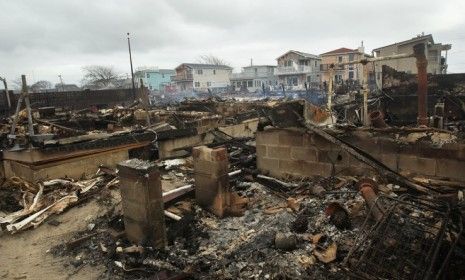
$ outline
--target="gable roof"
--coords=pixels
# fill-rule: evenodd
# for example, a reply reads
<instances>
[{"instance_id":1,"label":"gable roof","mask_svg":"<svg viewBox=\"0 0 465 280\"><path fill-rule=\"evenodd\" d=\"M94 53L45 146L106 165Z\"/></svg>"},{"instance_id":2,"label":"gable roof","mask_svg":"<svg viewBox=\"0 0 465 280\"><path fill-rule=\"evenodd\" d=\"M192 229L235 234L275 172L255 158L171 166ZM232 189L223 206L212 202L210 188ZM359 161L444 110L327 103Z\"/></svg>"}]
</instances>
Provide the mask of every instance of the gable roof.
<instances>
[{"instance_id":1,"label":"gable roof","mask_svg":"<svg viewBox=\"0 0 465 280\"><path fill-rule=\"evenodd\" d=\"M384 46L373 49L373 51L376 51L386 47L389 47L395 45L402 45L412 43L417 41L421 41L425 40L430 41L434 44L434 42L433 38L431 34L426 34L428 35L420 35L418 36L404 41L398 42Z\"/></svg>"},{"instance_id":2,"label":"gable roof","mask_svg":"<svg viewBox=\"0 0 465 280\"><path fill-rule=\"evenodd\" d=\"M290 53L294 53L305 58L321 59L319 57L319 56L313 54L297 51L293 50L289 50L289 51L282 55L277 58L277 60L286 55Z\"/></svg>"},{"instance_id":3,"label":"gable roof","mask_svg":"<svg viewBox=\"0 0 465 280\"><path fill-rule=\"evenodd\" d=\"M183 63L174 69L177 69L183 66L194 69L219 69L232 70L233 68L229 66L225 65L206 64L196 63Z\"/></svg>"},{"instance_id":4,"label":"gable roof","mask_svg":"<svg viewBox=\"0 0 465 280\"><path fill-rule=\"evenodd\" d=\"M328 55L339 54L350 53L359 52L358 49L351 49L343 47L341 48L340 48L321 54L321 56Z\"/></svg>"}]
</instances>

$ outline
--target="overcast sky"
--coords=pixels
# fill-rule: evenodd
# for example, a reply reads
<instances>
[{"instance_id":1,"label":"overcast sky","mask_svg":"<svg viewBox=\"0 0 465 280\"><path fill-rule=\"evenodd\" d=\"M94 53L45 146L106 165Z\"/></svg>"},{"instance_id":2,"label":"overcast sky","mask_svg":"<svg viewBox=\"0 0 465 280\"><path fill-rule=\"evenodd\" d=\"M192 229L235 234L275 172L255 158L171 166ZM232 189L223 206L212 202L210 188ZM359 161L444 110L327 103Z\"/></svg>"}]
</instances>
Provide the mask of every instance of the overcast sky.
<instances>
[{"instance_id":1,"label":"overcast sky","mask_svg":"<svg viewBox=\"0 0 465 280\"><path fill-rule=\"evenodd\" d=\"M201 54L211 54L226 60L238 71L253 59L254 64L275 64L278 56L291 49L317 54L341 47L357 48L363 39L366 52L370 53L373 48L408 39L422 32L433 34L435 42L452 43L452 49L449 53L449 72L465 72L465 0L432 1L428 0L412 1L382 0L348 1L234 0L187 1L169 0L146 1L140 0L99 1L95 0L44 0L38 1L0 0L0 76L6 76L10 81L26 73L29 83L41 80L49 80L54 84L58 82L58 75L62 75L65 83L80 83L83 65L112 65L121 74L130 73L126 36L127 31L131 33L134 66L157 66L161 68L173 68L184 62L196 62Z\"/></svg>"}]
</instances>

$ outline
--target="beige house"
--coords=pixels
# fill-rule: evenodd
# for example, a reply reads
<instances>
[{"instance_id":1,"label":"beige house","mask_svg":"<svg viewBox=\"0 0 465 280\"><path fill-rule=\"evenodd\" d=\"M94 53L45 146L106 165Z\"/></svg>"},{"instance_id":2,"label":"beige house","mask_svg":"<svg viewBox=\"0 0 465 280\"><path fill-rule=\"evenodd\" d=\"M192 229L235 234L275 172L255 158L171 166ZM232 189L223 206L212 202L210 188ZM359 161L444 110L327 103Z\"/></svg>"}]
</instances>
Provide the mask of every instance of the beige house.
<instances>
[{"instance_id":1,"label":"beige house","mask_svg":"<svg viewBox=\"0 0 465 280\"><path fill-rule=\"evenodd\" d=\"M420 43L425 44L425 50L428 61L427 71L431 74L442 74L447 72L447 51L451 49L451 45L449 44L435 43L431 34L425 35L421 34L411 39L382 47L377 48L373 50L373 55L376 57L381 57L399 54L408 54L413 53L413 46ZM398 71L415 74L417 73L416 60L413 58L407 58L375 62L376 79L377 85L381 87L382 65L386 65L393 68Z\"/></svg>"},{"instance_id":2,"label":"beige house","mask_svg":"<svg viewBox=\"0 0 465 280\"><path fill-rule=\"evenodd\" d=\"M321 59L321 81L328 83L330 76L330 65L334 64L343 63L348 63L353 61L357 61L367 57L368 55L364 53L364 49L363 46L357 49L341 48L337 49L324 53L320 55ZM334 76L333 78L335 83L341 83L344 81L357 81L361 84L363 80L363 67L360 63L349 64L342 66L336 66L334 69Z\"/></svg>"},{"instance_id":3,"label":"beige house","mask_svg":"<svg viewBox=\"0 0 465 280\"><path fill-rule=\"evenodd\" d=\"M275 70L275 74L278 79L278 83L283 85L290 90L305 90L305 83L309 88L314 87L319 87L320 81L320 65L321 59L317 55L291 50L277 58L277 62L278 66Z\"/></svg>"},{"instance_id":4,"label":"beige house","mask_svg":"<svg viewBox=\"0 0 465 280\"><path fill-rule=\"evenodd\" d=\"M232 71L232 67L224 65L202 64L184 63L176 67L176 75L173 79L178 90L185 91L190 91L192 90L200 92L206 92L210 89L215 89L224 88L230 85L230 78Z\"/></svg>"}]
</instances>

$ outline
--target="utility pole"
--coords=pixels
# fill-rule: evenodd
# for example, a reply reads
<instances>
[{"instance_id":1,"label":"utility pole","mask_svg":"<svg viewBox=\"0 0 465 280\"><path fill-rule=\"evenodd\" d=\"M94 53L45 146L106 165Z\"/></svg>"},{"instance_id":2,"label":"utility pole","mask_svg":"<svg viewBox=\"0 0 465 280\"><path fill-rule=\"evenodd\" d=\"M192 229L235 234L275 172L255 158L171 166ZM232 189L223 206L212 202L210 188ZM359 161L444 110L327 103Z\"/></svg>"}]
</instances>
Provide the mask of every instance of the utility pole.
<instances>
[{"instance_id":1,"label":"utility pole","mask_svg":"<svg viewBox=\"0 0 465 280\"><path fill-rule=\"evenodd\" d=\"M130 40L130 36L129 38L130 33L128 31L127 35L128 47L129 52L130 66L131 70L132 88L133 95L134 101L136 98L135 84L134 77L133 69L132 58L131 49Z\"/></svg>"},{"instance_id":2,"label":"utility pole","mask_svg":"<svg viewBox=\"0 0 465 280\"><path fill-rule=\"evenodd\" d=\"M9 94L8 89L6 78L0 77L0 79L3 83L4 84L5 92L7 100L9 110L11 107L11 102Z\"/></svg>"},{"instance_id":3,"label":"utility pole","mask_svg":"<svg viewBox=\"0 0 465 280\"><path fill-rule=\"evenodd\" d=\"M63 80L62 79L62 75L58 75L59 78L61 83L61 87L63 92L65 91L64 88Z\"/></svg>"}]
</instances>

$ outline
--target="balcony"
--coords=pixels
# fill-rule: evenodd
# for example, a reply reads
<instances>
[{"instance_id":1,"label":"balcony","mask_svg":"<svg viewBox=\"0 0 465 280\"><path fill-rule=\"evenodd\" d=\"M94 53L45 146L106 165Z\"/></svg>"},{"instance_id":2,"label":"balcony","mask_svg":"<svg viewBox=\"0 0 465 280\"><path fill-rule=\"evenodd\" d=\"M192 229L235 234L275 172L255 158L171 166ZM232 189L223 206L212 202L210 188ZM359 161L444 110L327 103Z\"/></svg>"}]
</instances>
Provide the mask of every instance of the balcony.
<instances>
[{"instance_id":1,"label":"balcony","mask_svg":"<svg viewBox=\"0 0 465 280\"><path fill-rule=\"evenodd\" d=\"M275 74L278 75L283 75L302 74L306 74L311 73L313 72L313 68L311 66L303 65L298 65L296 66L278 66L275 71Z\"/></svg>"},{"instance_id":2,"label":"balcony","mask_svg":"<svg viewBox=\"0 0 465 280\"><path fill-rule=\"evenodd\" d=\"M193 79L193 75L189 73L184 73L182 74L177 74L177 75L173 77L173 81L192 81Z\"/></svg>"},{"instance_id":3,"label":"balcony","mask_svg":"<svg viewBox=\"0 0 465 280\"><path fill-rule=\"evenodd\" d=\"M273 77L273 73L270 72L266 73L260 72L256 73L252 72L242 72L240 73L232 73L231 78L231 80L236 80L255 79L266 79L272 77Z\"/></svg>"}]
</instances>

